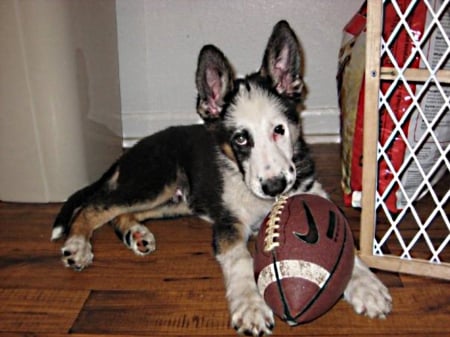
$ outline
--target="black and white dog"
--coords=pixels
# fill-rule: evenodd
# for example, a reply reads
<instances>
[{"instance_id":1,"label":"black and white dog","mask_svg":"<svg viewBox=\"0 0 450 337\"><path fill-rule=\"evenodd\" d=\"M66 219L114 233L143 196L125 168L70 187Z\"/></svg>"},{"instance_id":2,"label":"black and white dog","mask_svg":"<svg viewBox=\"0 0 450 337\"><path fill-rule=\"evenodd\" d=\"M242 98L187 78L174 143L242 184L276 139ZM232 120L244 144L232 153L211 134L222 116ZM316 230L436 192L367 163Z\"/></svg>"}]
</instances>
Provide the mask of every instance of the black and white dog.
<instances>
[{"instance_id":1,"label":"black and white dog","mask_svg":"<svg viewBox=\"0 0 450 337\"><path fill-rule=\"evenodd\" d=\"M199 55L196 82L198 92L197 111L204 121L203 125L172 127L148 137L123 154L99 180L73 194L64 205L55 221L52 234L52 240L68 236L62 251L62 260L66 266L80 271L93 261L90 240L94 230L110 221L126 246L139 255L148 254L155 249L155 237L141 222L146 219L170 216L197 215L210 221L213 226L213 246L216 257L223 271L232 325L238 332L257 336L271 333L274 323L273 314L260 295L254 280L252 258L247 248L247 239L255 232L270 209L276 196L281 194L314 193L327 196L315 177L314 166L302 137L299 117L296 108L302 97L301 58L298 40L286 21L281 21L275 26L269 39L260 70L242 79L237 79L228 60L219 49L211 45L204 46ZM352 304L356 312L373 317L383 317L391 311L391 298L387 289L361 261L357 258L352 278L344 294L345 299Z\"/></svg>"}]
</instances>

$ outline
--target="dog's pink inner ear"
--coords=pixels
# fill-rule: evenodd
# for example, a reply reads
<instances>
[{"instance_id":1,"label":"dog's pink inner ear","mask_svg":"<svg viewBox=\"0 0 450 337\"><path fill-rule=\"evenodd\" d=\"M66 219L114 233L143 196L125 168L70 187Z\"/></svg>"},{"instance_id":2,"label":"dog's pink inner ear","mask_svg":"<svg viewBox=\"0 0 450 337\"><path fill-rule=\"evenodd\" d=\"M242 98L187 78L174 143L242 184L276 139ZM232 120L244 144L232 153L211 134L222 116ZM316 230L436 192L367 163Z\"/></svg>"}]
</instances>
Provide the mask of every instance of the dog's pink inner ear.
<instances>
[{"instance_id":1,"label":"dog's pink inner ear","mask_svg":"<svg viewBox=\"0 0 450 337\"><path fill-rule=\"evenodd\" d=\"M216 97L217 96L220 91L220 79L218 75L218 71L214 69L207 69L206 72L206 79L208 86Z\"/></svg>"},{"instance_id":2,"label":"dog's pink inner ear","mask_svg":"<svg viewBox=\"0 0 450 337\"><path fill-rule=\"evenodd\" d=\"M281 75L282 74L288 71L289 63L289 51L287 47L284 47L275 61L274 69L275 75L278 71Z\"/></svg>"},{"instance_id":3,"label":"dog's pink inner ear","mask_svg":"<svg viewBox=\"0 0 450 337\"><path fill-rule=\"evenodd\" d=\"M210 116L211 117L215 117L219 116L220 112L220 109L215 100L211 98L209 98L208 101L207 106L208 104L208 108L207 110Z\"/></svg>"},{"instance_id":4,"label":"dog's pink inner ear","mask_svg":"<svg viewBox=\"0 0 450 337\"><path fill-rule=\"evenodd\" d=\"M223 84L219 73L217 69L206 69L206 81L208 86L209 92L208 102L207 103L208 107L208 111L211 116L218 116L220 112L219 101L221 100L222 88Z\"/></svg>"},{"instance_id":5,"label":"dog's pink inner ear","mask_svg":"<svg viewBox=\"0 0 450 337\"><path fill-rule=\"evenodd\" d=\"M293 81L292 76L289 71L290 60L289 57L289 49L286 47L284 47L277 58L274 63L272 72L276 85L276 89L280 94L285 93L289 93L291 88L292 82Z\"/></svg>"}]
</instances>

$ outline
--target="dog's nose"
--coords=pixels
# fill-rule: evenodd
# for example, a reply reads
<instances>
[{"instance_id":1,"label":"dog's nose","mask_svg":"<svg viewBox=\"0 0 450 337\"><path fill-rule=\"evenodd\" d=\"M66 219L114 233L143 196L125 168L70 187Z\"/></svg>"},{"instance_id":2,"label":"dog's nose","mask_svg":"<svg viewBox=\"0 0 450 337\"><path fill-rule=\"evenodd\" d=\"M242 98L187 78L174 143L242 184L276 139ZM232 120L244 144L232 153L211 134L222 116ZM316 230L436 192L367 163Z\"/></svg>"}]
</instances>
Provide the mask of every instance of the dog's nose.
<instances>
[{"instance_id":1,"label":"dog's nose","mask_svg":"<svg viewBox=\"0 0 450 337\"><path fill-rule=\"evenodd\" d=\"M274 197L282 193L285 189L287 184L286 179L283 175L282 177L277 177L269 179L262 183L262 189L264 193L265 194L269 196Z\"/></svg>"}]
</instances>

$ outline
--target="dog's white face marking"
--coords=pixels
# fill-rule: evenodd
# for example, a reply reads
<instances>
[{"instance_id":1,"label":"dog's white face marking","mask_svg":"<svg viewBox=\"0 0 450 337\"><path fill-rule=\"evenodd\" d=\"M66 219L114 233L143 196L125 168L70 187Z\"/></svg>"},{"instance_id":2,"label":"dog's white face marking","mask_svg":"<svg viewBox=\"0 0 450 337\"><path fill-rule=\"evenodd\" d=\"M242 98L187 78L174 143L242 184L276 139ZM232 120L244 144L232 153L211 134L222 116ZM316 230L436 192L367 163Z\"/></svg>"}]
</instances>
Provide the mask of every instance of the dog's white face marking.
<instances>
[{"instance_id":1,"label":"dog's white face marking","mask_svg":"<svg viewBox=\"0 0 450 337\"><path fill-rule=\"evenodd\" d=\"M285 108L279 98L256 86L241 84L239 91L225 118L225 124L234 131L231 141L236 153L237 159L244 175L244 180L249 189L260 198L272 198L291 189L295 182L296 174L295 166L292 160L294 152L294 145L298 135L297 127L289 120L284 112Z\"/></svg>"}]
</instances>

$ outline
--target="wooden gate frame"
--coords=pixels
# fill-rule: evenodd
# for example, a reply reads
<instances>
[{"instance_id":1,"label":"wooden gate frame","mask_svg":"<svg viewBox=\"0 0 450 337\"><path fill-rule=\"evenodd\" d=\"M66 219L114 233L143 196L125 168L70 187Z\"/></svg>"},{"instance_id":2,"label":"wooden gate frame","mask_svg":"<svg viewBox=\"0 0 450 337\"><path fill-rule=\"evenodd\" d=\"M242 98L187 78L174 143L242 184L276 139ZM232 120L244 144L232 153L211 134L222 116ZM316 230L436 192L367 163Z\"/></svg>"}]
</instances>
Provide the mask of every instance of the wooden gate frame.
<instances>
[{"instance_id":1,"label":"wooden gate frame","mask_svg":"<svg viewBox=\"0 0 450 337\"><path fill-rule=\"evenodd\" d=\"M415 259L403 259L399 256L389 255L377 256L373 251L376 226L376 211L377 167L377 146L379 129L373 125L379 125L379 99L380 81L392 79L396 72L394 68L380 68L380 59L383 10L383 0L368 0L367 7L367 26L365 82L365 101L363 151L363 186L360 240L360 247L359 256L371 267L391 271L446 279L450 280L450 263L435 264L425 260ZM418 81L425 81L428 75L426 71L418 69L411 70L403 76L413 78ZM450 71L440 70L438 76L439 81L443 83L450 83ZM374 111L378 113L370 113Z\"/></svg>"}]
</instances>

